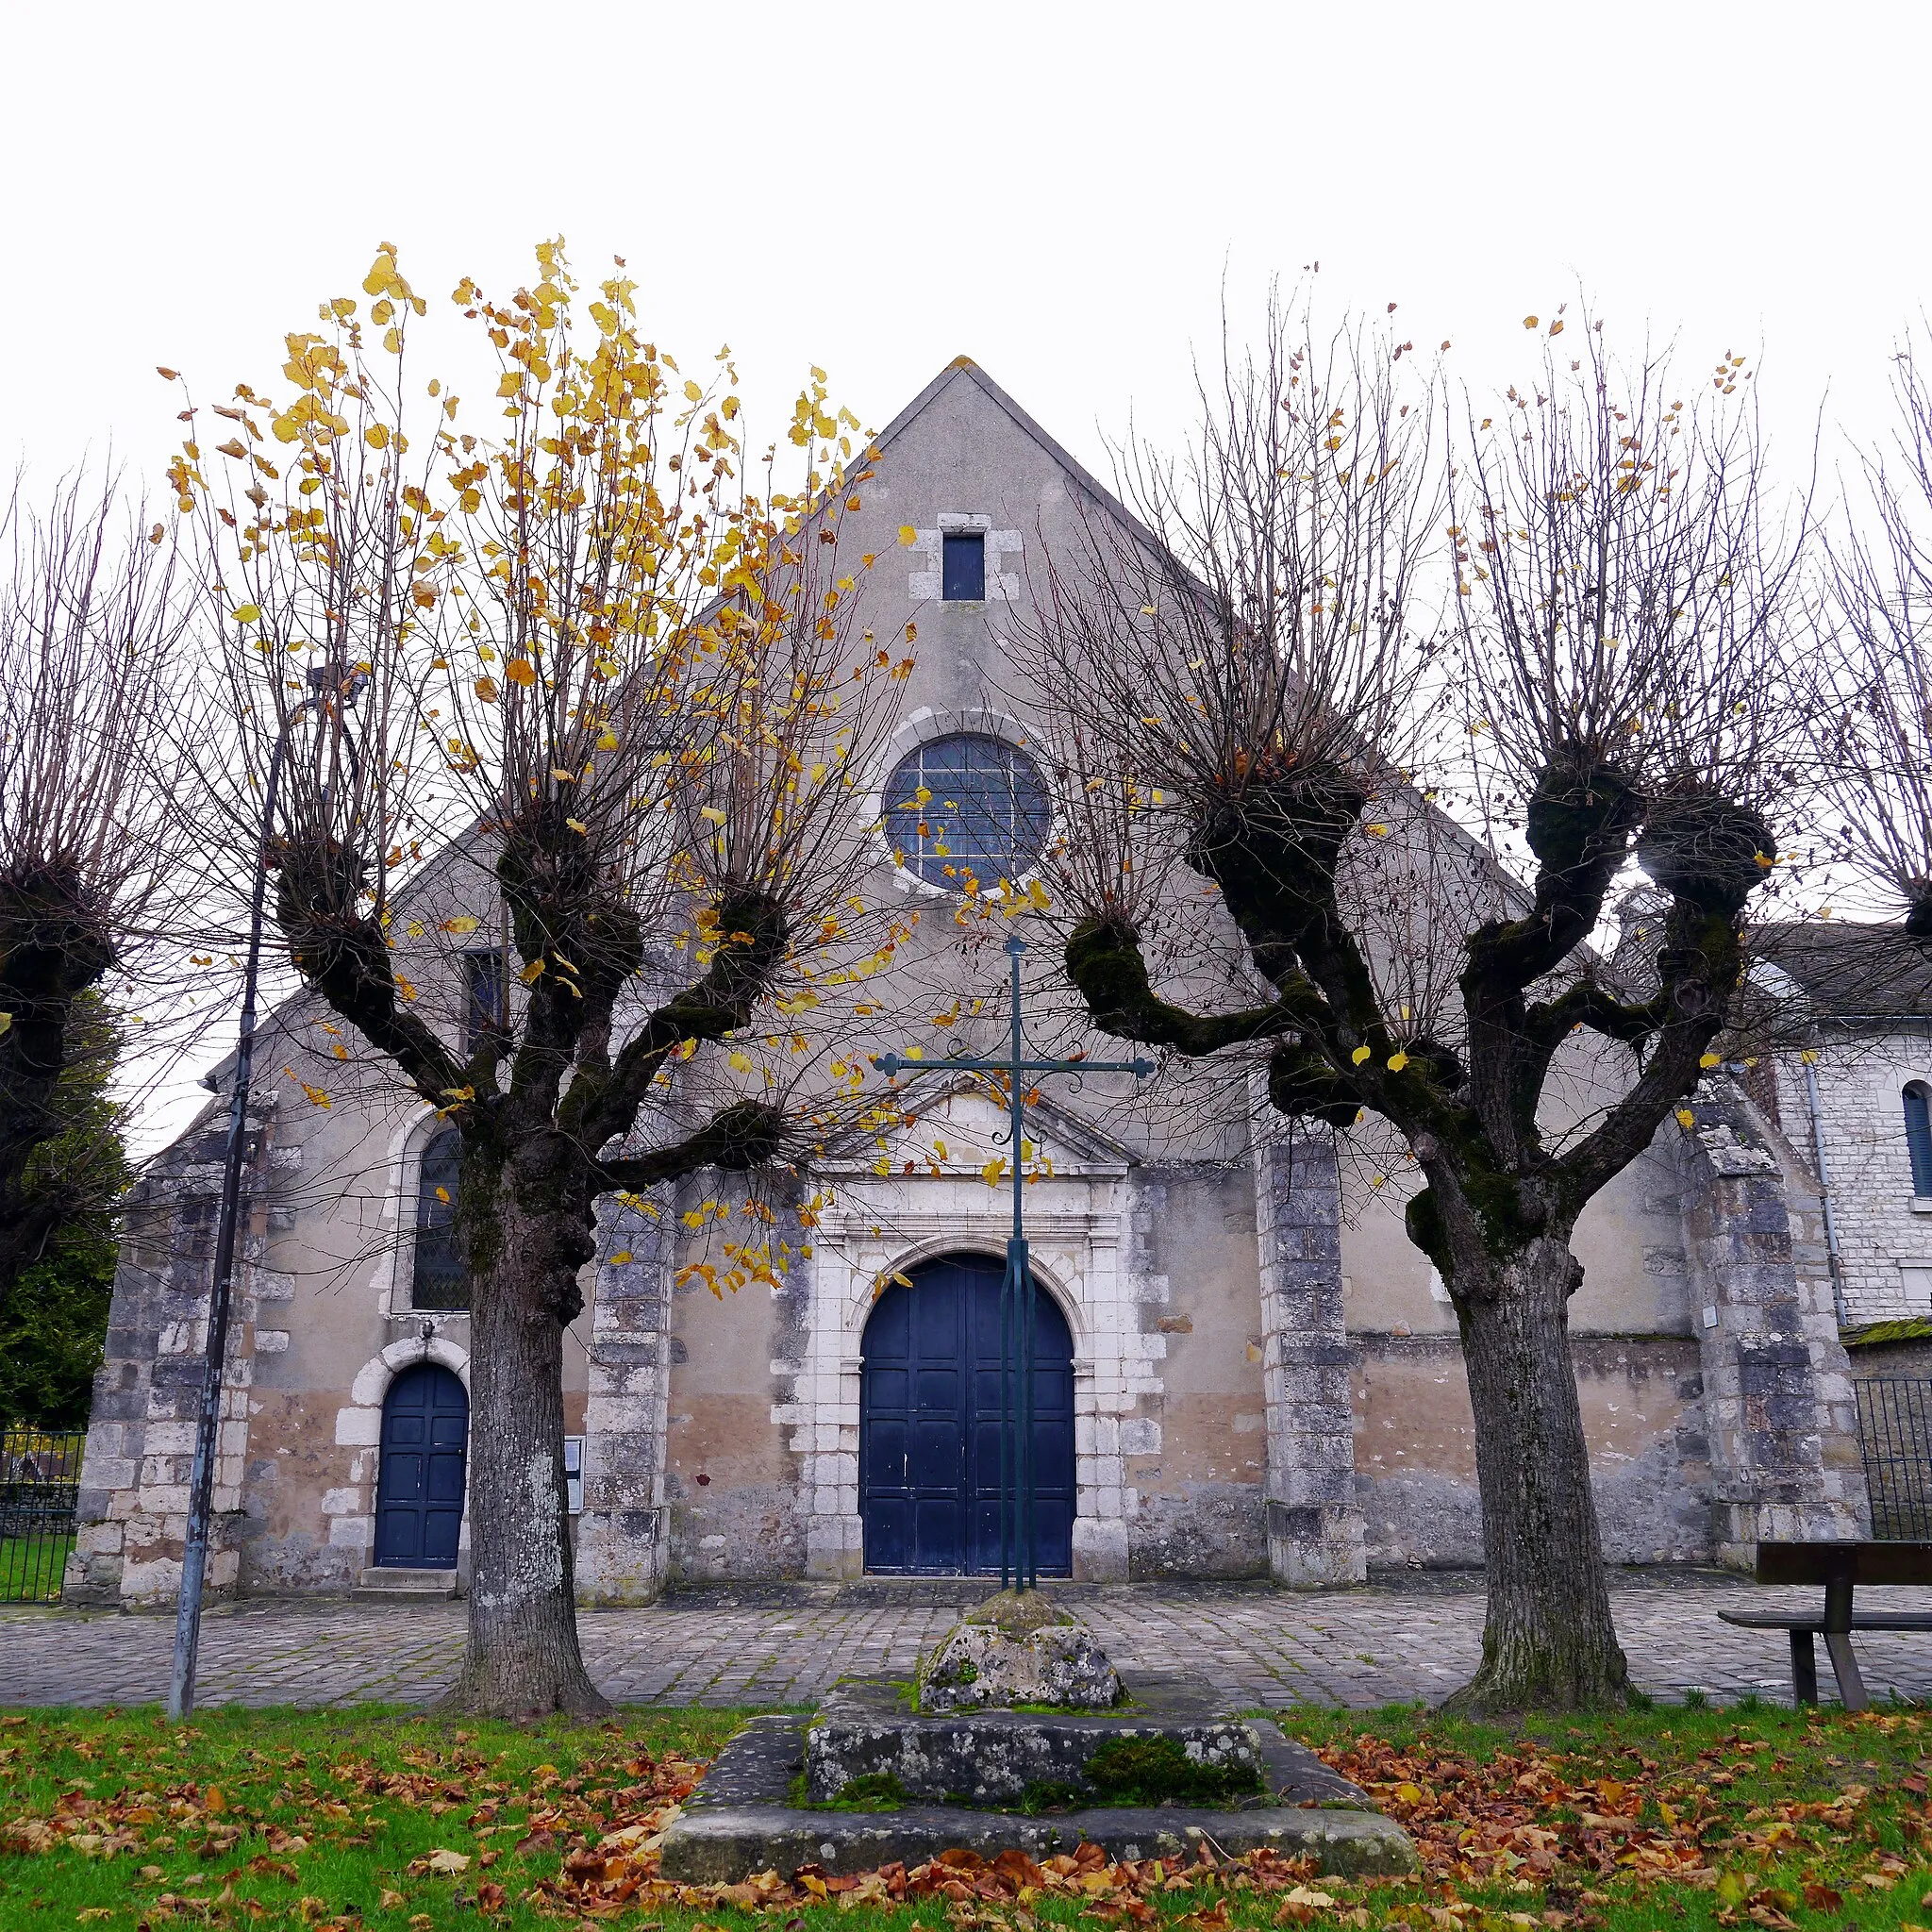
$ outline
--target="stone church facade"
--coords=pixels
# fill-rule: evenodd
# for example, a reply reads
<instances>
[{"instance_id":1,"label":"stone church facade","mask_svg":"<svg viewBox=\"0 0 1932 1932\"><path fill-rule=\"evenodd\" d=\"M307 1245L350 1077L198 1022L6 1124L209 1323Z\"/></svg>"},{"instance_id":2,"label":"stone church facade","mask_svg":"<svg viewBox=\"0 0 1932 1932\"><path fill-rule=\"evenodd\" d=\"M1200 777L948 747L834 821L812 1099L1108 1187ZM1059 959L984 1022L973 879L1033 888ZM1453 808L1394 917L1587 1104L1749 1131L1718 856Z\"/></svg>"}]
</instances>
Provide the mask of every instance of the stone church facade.
<instances>
[{"instance_id":1,"label":"stone church facade","mask_svg":"<svg viewBox=\"0 0 1932 1932\"><path fill-rule=\"evenodd\" d=\"M1059 1567L1076 1578L1270 1577L1293 1587L1346 1583L1384 1567L1470 1565L1481 1558L1471 1419L1452 1307L1401 1225L1400 1186L1358 1187L1324 1129L1291 1131L1257 1111L1158 1122L1122 1075L1046 1090L1030 1122L1042 1172L1024 1200L1058 1408L1040 1425ZM716 1298L682 1272L693 1250L672 1190L647 1212L607 1201L565 1361L578 1584L586 1603L635 1602L679 1582L932 1574L984 1561L984 1281L1008 1234L1008 1198L981 1176L1007 1123L970 1077L934 1070L907 1086L907 1125L834 1149L809 1183L823 1204L783 1283ZM469 1321L438 1194L440 1120L380 1086L320 1111L303 1096L317 1016L299 996L277 1014L261 1055L216 1481L215 1588L252 1593L462 1586L468 1549L464 1457ZM1820 1188L1783 1110L1722 1074L1585 1213L1571 1335L1608 1557L1615 1562L1736 1562L1757 1538L1857 1535L1869 1529L1854 1390ZM885 430L864 504L881 632L917 617L920 658L869 809L886 813L900 773L946 772L998 801L1015 838L1031 807L1026 705L1010 643L1044 549L1118 506L1010 397L962 358ZM177 1590L225 1101L148 1167L132 1204L87 1452L70 1601L158 1606ZM880 841L874 890L921 908L931 960L955 944L947 868ZM995 996L1007 961L995 952L975 970Z\"/></svg>"}]
</instances>

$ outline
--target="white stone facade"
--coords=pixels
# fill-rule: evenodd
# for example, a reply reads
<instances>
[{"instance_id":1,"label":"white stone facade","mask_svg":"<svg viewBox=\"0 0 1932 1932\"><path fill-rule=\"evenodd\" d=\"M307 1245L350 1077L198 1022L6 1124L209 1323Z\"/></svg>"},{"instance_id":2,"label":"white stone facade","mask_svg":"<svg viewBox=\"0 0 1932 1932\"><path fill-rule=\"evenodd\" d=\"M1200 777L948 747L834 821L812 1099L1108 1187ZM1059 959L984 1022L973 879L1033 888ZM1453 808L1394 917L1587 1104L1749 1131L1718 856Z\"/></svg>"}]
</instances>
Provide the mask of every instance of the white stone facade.
<instances>
[{"instance_id":1,"label":"white stone facade","mask_svg":"<svg viewBox=\"0 0 1932 1932\"><path fill-rule=\"evenodd\" d=\"M1840 1275L1848 1326L1909 1318L1932 1319L1932 1199L1915 1196L1905 1126L1904 1090L1910 1081L1932 1083L1932 1025L1914 1025L1878 1036L1829 1029L1813 1063L1840 1257ZM1817 1172L1805 1062L1794 1055L1778 1065L1778 1107L1781 1124L1814 1179Z\"/></svg>"}]
</instances>

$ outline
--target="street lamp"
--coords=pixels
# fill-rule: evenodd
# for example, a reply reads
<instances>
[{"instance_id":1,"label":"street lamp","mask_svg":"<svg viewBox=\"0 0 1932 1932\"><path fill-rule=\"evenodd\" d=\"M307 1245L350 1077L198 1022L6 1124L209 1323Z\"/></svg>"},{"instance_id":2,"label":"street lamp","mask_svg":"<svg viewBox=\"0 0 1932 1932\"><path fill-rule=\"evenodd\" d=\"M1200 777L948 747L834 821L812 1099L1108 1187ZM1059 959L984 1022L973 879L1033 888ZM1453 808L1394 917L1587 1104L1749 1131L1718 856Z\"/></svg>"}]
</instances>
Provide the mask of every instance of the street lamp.
<instances>
[{"instance_id":1,"label":"street lamp","mask_svg":"<svg viewBox=\"0 0 1932 1932\"><path fill-rule=\"evenodd\" d=\"M269 765L253 892L237 1056L218 1218L203 1380L192 1464L168 1712L171 1721L184 1721L192 1711L207 1559L211 1523L214 1467L222 1407L223 1383L252 1073L259 962L267 882L282 767L291 730L311 708L333 697L345 708L353 704L368 681L366 670L346 671L340 662L309 668L310 692L289 711L277 732Z\"/></svg>"}]
</instances>

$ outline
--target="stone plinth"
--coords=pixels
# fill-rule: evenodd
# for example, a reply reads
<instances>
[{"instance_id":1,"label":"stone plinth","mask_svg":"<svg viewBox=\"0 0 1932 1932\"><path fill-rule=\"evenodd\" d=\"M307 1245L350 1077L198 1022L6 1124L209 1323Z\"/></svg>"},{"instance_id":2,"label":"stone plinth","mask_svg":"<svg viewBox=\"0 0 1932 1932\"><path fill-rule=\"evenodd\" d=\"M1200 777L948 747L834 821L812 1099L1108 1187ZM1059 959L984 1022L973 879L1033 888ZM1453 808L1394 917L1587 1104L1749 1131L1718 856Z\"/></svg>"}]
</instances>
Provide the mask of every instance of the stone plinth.
<instances>
[{"instance_id":1,"label":"stone plinth","mask_svg":"<svg viewBox=\"0 0 1932 1932\"><path fill-rule=\"evenodd\" d=\"M1035 1786L1086 1787L1089 1762L1101 1747L1116 1740L1174 1739L1192 1764L1229 1773L1229 1782L1260 1786L1261 1750L1254 1727L1224 1713L1219 1695L1196 1678L1146 1676L1135 1678L1128 1714L998 1709L933 1714L914 1709L899 1686L888 1678L849 1680L829 1691L807 1732L807 1790L813 1803L835 1802L856 1777L891 1777L908 1797L990 1807L1016 1804Z\"/></svg>"},{"instance_id":2,"label":"stone plinth","mask_svg":"<svg viewBox=\"0 0 1932 1932\"><path fill-rule=\"evenodd\" d=\"M736 1882L767 1868L790 1874L808 1864L840 1875L900 1861L910 1867L956 1847L991 1858L1009 1846L1040 1860L1092 1841L1113 1858L1191 1858L1206 1839L1223 1857L1259 1849L1314 1857L1324 1874L1394 1876L1415 1869L1414 1846L1399 1825L1371 1809L1364 1795L1266 1721L1250 1725L1257 1743L1264 1785L1256 1802L1241 1809L1129 1806L1089 1808L1038 1817L954 1806L909 1804L878 1812L834 1811L792 1804L788 1795L806 1759L808 1721L796 1716L756 1718L724 1748L662 1840L662 1874L684 1883ZM1058 1723L1106 1724L1104 1719L1057 1719Z\"/></svg>"}]
</instances>

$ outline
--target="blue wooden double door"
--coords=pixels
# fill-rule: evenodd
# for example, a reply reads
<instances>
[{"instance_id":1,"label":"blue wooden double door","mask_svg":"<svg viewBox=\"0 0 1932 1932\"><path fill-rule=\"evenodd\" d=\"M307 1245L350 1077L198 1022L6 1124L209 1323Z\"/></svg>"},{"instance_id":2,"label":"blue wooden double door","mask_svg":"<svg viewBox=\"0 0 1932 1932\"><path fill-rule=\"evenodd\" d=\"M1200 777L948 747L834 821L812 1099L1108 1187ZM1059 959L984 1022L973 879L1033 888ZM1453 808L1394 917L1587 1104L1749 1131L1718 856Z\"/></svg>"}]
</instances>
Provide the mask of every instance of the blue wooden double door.
<instances>
[{"instance_id":1,"label":"blue wooden double door","mask_svg":"<svg viewBox=\"0 0 1932 1932\"><path fill-rule=\"evenodd\" d=\"M469 1400L461 1380L446 1367L425 1361L406 1370L391 1383L384 1403L377 1489L375 1561L378 1567L455 1568L465 1500Z\"/></svg>"},{"instance_id":2,"label":"blue wooden double door","mask_svg":"<svg viewBox=\"0 0 1932 1932\"><path fill-rule=\"evenodd\" d=\"M893 1283L876 1301L862 1343L859 1477L865 1567L870 1573L908 1574L997 1574L1000 1568L1001 1260L974 1254L938 1258L909 1271L910 1288ZM1068 1324L1045 1290L1035 1292L1034 1376L1035 1534L1038 1569L1042 1575L1070 1575L1075 1493L1072 1344Z\"/></svg>"}]
</instances>

